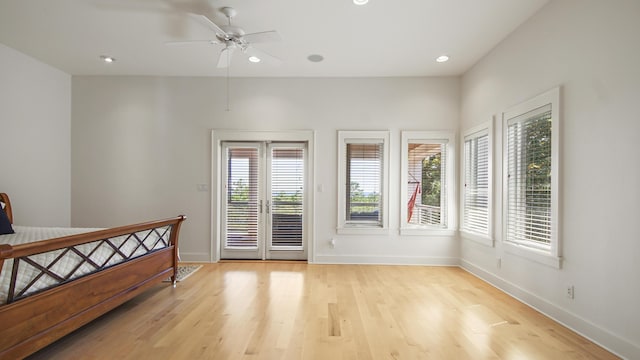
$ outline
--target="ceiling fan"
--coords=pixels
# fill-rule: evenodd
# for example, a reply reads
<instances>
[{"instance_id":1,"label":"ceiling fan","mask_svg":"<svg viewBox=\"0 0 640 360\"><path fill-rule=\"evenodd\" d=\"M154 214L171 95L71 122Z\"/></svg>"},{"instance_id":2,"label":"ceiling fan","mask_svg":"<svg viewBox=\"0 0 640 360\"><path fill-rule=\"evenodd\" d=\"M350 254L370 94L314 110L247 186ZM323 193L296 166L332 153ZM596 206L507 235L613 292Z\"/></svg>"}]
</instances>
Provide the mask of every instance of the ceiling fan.
<instances>
[{"instance_id":1,"label":"ceiling fan","mask_svg":"<svg viewBox=\"0 0 640 360\"><path fill-rule=\"evenodd\" d=\"M241 27L231 25L232 18L236 16L237 12L234 8L228 7L221 7L220 12L226 16L228 20L228 24L219 26L203 14L190 14L209 28L215 33L215 38L210 40L173 41L166 44L188 44L205 42L211 44L222 44L224 46L219 55L217 63L217 68L228 68L233 54L238 48L248 59L248 60L255 63L263 61L275 64L282 62L279 59L256 48L251 44L258 43L281 41L279 34L274 30L251 33L246 33Z\"/></svg>"}]
</instances>

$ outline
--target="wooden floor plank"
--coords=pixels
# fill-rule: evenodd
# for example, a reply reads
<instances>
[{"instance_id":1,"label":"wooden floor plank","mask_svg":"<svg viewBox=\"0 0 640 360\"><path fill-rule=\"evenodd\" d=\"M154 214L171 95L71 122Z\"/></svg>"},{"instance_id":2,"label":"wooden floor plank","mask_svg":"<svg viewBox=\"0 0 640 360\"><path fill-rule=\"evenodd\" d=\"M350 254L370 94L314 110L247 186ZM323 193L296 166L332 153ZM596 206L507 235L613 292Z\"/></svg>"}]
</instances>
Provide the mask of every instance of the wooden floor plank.
<instances>
[{"instance_id":1,"label":"wooden floor plank","mask_svg":"<svg viewBox=\"0 0 640 360\"><path fill-rule=\"evenodd\" d=\"M332 359L617 359L614 355L459 268L408 266L318 265L295 262L225 262L207 265L174 288L167 284L161 284L88 325L33 355L31 359L59 359L82 358L105 359Z\"/></svg>"}]
</instances>

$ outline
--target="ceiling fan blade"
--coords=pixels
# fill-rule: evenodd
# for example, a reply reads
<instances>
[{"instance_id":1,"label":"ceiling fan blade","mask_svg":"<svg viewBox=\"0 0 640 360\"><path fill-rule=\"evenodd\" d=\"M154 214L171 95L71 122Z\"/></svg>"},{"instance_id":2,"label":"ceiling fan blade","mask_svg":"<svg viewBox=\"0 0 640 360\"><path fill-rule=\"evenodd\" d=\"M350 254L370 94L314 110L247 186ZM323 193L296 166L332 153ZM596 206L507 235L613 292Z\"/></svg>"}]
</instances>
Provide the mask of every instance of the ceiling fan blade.
<instances>
[{"instance_id":1,"label":"ceiling fan blade","mask_svg":"<svg viewBox=\"0 0 640 360\"><path fill-rule=\"evenodd\" d=\"M227 39L231 37L223 30L217 25L207 17L203 15L193 14L189 14L203 24L210 28L213 31L220 37L224 39Z\"/></svg>"},{"instance_id":2,"label":"ceiling fan blade","mask_svg":"<svg viewBox=\"0 0 640 360\"><path fill-rule=\"evenodd\" d=\"M221 42L216 40L189 40L185 41L171 41L165 42L165 45L184 45L201 44L205 44L209 45L216 44L221 44Z\"/></svg>"},{"instance_id":3,"label":"ceiling fan blade","mask_svg":"<svg viewBox=\"0 0 640 360\"><path fill-rule=\"evenodd\" d=\"M280 36L277 31L273 30L272 31L268 31L251 33L243 35L243 39L250 43L257 43L274 42L278 42L282 40Z\"/></svg>"},{"instance_id":4,"label":"ceiling fan blade","mask_svg":"<svg viewBox=\"0 0 640 360\"><path fill-rule=\"evenodd\" d=\"M252 46L248 46L244 52L246 56L250 58L251 62L251 57L255 57L259 59L258 63L259 62L264 62L271 65L278 65L282 63L282 60L278 58Z\"/></svg>"},{"instance_id":5,"label":"ceiling fan blade","mask_svg":"<svg viewBox=\"0 0 640 360\"><path fill-rule=\"evenodd\" d=\"M227 68L230 64L233 53L235 49L236 48L225 47L220 53L218 60L217 67L218 68Z\"/></svg>"}]
</instances>

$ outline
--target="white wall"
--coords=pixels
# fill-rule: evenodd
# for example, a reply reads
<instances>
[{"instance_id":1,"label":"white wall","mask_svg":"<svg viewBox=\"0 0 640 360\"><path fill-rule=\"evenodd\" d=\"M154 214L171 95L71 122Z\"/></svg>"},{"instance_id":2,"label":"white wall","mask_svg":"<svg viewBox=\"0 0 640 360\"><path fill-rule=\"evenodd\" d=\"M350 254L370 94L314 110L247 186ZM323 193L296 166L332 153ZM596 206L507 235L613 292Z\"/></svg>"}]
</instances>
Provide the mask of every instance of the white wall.
<instances>
[{"instance_id":1,"label":"white wall","mask_svg":"<svg viewBox=\"0 0 640 360\"><path fill-rule=\"evenodd\" d=\"M180 251L184 259L206 261L216 257L211 252L211 193L197 191L197 184L211 184L211 129L273 130L315 130L316 169L315 184L323 186L324 192L315 194L315 261L320 262L355 262L458 264L459 243L455 237L418 237L397 235L399 222L400 130L457 130L459 119L459 78L299 79L231 79L231 111L225 111L225 81L218 78L144 77L73 77L72 133L72 222L74 226L109 226L184 213L189 217L182 229ZM348 130L387 129L392 131L390 181L391 236L336 236L337 186L337 129ZM328 241L337 238L335 249L328 246Z\"/></svg>"},{"instance_id":2,"label":"white wall","mask_svg":"<svg viewBox=\"0 0 640 360\"><path fill-rule=\"evenodd\" d=\"M70 222L70 142L71 76L67 74L4 45L0 45L0 191L8 193L11 199L14 210L14 220L16 224L39 226L68 226Z\"/></svg>"},{"instance_id":3,"label":"white wall","mask_svg":"<svg viewBox=\"0 0 640 360\"><path fill-rule=\"evenodd\" d=\"M462 130L487 120L514 105L558 85L562 85L561 102L561 138L560 235L564 260L562 269L554 269L504 252L501 245L500 122L497 122L496 157L496 247L491 248L463 240L461 252L463 266L627 358L640 358L640 281L640 239L636 226L640 217L640 151L637 144L640 133L640 112L637 107L640 96L640 1L561 0L551 2L513 33L462 77ZM565 294L567 285L575 285L575 300L568 299ZM496 258L502 258L502 268L497 267Z\"/></svg>"}]
</instances>

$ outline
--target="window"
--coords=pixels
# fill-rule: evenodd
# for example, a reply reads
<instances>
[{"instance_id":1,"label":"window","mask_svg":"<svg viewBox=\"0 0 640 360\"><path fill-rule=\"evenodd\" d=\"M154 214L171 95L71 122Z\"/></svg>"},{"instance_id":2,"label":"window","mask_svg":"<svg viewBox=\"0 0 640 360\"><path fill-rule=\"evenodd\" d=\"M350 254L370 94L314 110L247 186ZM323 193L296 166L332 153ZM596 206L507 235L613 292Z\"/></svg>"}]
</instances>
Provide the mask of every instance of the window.
<instances>
[{"instance_id":1,"label":"window","mask_svg":"<svg viewBox=\"0 0 640 360\"><path fill-rule=\"evenodd\" d=\"M402 136L402 177L401 230L402 234L424 234L425 231L446 234L452 233L454 219L453 215L454 185L454 134L449 132L423 132L403 131Z\"/></svg>"},{"instance_id":2,"label":"window","mask_svg":"<svg viewBox=\"0 0 640 360\"><path fill-rule=\"evenodd\" d=\"M338 233L352 233L386 231L388 222L387 200L388 178L388 132L382 131L339 131L339 186Z\"/></svg>"},{"instance_id":3,"label":"window","mask_svg":"<svg viewBox=\"0 0 640 360\"><path fill-rule=\"evenodd\" d=\"M491 190L492 186L491 177L492 172L491 167L491 138L492 128L491 123L467 130L464 140L462 199L462 209L461 230L464 237L480 242L493 247L491 228L492 201Z\"/></svg>"},{"instance_id":4,"label":"window","mask_svg":"<svg viewBox=\"0 0 640 360\"><path fill-rule=\"evenodd\" d=\"M559 90L557 88L515 107L503 114L505 142L504 140L504 202L505 224L504 240L506 244L517 252L554 266L560 267L559 241L557 236L558 218L558 119Z\"/></svg>"}]
</instances>

